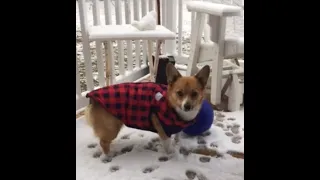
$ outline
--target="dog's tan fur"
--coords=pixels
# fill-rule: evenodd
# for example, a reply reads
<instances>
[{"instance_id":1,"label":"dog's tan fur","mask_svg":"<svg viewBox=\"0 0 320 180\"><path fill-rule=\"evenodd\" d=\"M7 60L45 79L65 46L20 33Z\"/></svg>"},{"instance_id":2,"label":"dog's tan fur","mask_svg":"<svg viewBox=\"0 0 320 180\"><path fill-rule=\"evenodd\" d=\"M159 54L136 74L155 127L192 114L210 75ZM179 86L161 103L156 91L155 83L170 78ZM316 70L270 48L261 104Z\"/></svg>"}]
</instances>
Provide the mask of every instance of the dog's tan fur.
<instances>
[{"instance_id":1,"label":"dog's tan fur","mask_svg":"<svg viewBox=\"0 0 320 180\"><path fill-rule=\"evenodd\" d=\"M191 104L195 107L201 105L203 99L203 95L204 87L206 83L209 76L210 67L204 67L196 76L188 77L182 77L172 64L169 64L167 67L168 89L167 93L168 97L169 105L175 108L179 108L181 105L181 96L177 97L177 91L183 90L185 95L189 96L191 92L195 91L199 93L199 95L190 99ZM90 99L90 104L86 107L85 114L86 119L89 125L93 128L94 134L98 137L100 141L100 145L105 155L109 154L110 146L111 142L116 138L121 129L123 125L122 121L118 119L104 109L96 102ZM163 129L156 115L152 113L152 123L158 134L164 143L164 147L167 152L170 145L170 138L166 134Z\"/></svg>"}]
</instances>

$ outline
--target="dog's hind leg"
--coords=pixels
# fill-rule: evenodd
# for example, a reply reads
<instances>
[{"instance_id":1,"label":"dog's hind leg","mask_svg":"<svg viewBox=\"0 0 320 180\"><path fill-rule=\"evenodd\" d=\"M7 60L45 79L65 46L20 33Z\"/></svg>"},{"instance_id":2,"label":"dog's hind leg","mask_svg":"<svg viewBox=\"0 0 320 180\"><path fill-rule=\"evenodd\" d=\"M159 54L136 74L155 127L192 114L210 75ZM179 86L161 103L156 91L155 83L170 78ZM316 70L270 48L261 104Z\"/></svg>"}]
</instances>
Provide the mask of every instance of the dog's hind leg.
<instances>
[{"instance_id":1,"label":"dog's hind leg","mask_svg":"<svg viewBox=\"0 0 320 180\"><path fill-rule=\"evenodd\" d=\"M113 156L110 152L110 146L111 142L115 139L120 131L123 124L122 122L109 113L104 110L98 103L93 102L91 105L91 110L87 113L91 114L86 117L90 117L89 121L93 129L95 134L100 140L100 147L101 147L104 154L104 158L103 156L101 160L110 162Z\"/></svg>"},{"instance_id":2,"label":"dog's hind leg","mask_svg":"<svg viewBox=\"0 0 320 180\"><path fill-rule=\"evenodd\" d=\"M117 137L119 132L120 132L122 126L122 122L113 116L109 114L109 116L105 116L102 118L106 118L104 120L105 123L104 126L105 129L104 130L105 133L101 134L103 136L100 136L100 145L104 153L104 157L102 157L102 161L105 162L110 162L114 156L115 155L110 152L110 146L113 140Z\"/></svg>"}]
</instances>

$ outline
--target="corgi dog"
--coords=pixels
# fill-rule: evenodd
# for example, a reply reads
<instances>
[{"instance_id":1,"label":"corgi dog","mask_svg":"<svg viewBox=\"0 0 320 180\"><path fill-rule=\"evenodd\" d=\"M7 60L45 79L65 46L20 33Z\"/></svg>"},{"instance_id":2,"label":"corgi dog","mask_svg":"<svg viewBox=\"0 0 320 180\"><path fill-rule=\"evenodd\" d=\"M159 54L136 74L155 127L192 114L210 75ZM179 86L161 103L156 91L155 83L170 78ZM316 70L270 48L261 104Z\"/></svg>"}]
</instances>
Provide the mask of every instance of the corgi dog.
<instances>
[{"instance_id":1,"label":"corgi dog","mask_svg":"<svg viewBox=\"0 0 320 180\"><path fill-rule=\"evenodd\" d=\"M170 62L166 67L166 72L168 85L162 85L151 82L129 83L123 83L109 86L94 90L87 94L87 98L90 98L90 102L85 111L85 116L88 123L93 129L94 134L99 138L101 147L104 154L107 158L112 158L110 151L110 144L117 136L123 125L132 128L154 132L159 135L165 151L169 153L175 152L173 146L171 139L171 135L178 133L195 122L195 118L201 108L202 102L204 98L205 89L210 73L210 69L208 65L204 66L195 76L182 76L174 66Z\"/></svg>"}]
</instances>

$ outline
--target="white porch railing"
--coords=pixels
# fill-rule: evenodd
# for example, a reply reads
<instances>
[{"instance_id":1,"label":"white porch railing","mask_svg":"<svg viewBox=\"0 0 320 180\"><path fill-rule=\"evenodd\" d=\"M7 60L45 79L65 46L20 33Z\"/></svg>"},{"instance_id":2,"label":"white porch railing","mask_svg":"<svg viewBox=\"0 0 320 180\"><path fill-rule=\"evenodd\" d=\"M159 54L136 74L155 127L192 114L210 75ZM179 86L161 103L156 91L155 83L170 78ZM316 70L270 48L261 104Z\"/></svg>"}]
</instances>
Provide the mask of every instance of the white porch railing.
<instances>
[{"instance_id":1,"label":"white porch railing","mask_svg":"<svg viewBox=\"0 0 320 180\"><path fill-rule=\"evenodd\" d=\"M86 1L86 3L80 3L76 2L77 14L77 26L78 30L76 60L76 111L81 109L87 105L88 101L84 96L88 91L105 85L106 74L105 71L105 48L102 42L90 42L80 36L87 32L88 26L104 24L129 24L134 20L138 20L148 12L155 9L156 0L106 0L102 1L96 0L89 1L83 0L78 0L80 2ZM161 4L161 21L163 25L172 31L177 33L176 41L172 40L167 40L162 51L166 54L170 54L175 56L177 63L182 64L187 64L187 59L189 54L190 34L192 26L193 15L187 11L184 2L189 0L160 0ZM112 44L113 50L113 61L108 62L112 67L115 77L113 83L118 83L128 81L135 81L148 74L147 55L147 46L146 41L134 40L136 41L117 41ZM233 4L232 0L225 1L211 0L216 3ZM232 19L226 23L234 25L232 29L236 28L235 24L235 19ZM239 1L234 4L239 4ZM81 33L79 31L81 28Z\"/></svg>"}]
</instances>

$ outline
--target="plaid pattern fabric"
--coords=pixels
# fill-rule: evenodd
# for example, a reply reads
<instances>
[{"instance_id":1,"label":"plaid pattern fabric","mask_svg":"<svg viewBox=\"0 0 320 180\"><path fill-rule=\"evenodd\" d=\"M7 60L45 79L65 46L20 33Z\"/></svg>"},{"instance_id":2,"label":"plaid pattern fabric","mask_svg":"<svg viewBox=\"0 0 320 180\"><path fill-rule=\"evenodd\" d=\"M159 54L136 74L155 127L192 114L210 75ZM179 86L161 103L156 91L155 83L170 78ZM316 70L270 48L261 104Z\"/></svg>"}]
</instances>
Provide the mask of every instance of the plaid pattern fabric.
<instances>
[{"instance_id":1,"label":"plaid pattern fabric","mask_svg":"<svg viewBox=\"0 0 320 180\"><path fill-rule=\"evenodd\" d=\"M158 117L161 124L164 130L169 137L173 134L180 132L184 128L194 123L194 121L187 122L180 119L176 113L172 108L168 106L167 97L166 99L167 86L154 83L150 82L143 82L139 83L125 83L113 85L95 90L86 95L91 98L97 102L107 111L122 121L126 126L142 130L146 130L156 132L152 124L151 119L151 114L154 113ZM163 95L162 98L157 100L155 97L157 93L161 93Z\"/></svg>"}]
</instances>

